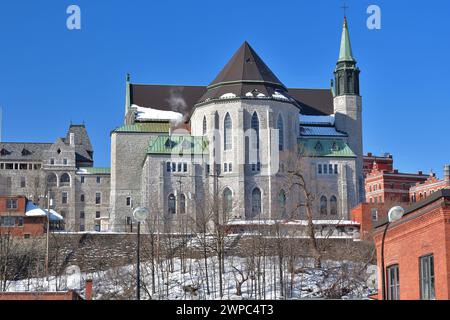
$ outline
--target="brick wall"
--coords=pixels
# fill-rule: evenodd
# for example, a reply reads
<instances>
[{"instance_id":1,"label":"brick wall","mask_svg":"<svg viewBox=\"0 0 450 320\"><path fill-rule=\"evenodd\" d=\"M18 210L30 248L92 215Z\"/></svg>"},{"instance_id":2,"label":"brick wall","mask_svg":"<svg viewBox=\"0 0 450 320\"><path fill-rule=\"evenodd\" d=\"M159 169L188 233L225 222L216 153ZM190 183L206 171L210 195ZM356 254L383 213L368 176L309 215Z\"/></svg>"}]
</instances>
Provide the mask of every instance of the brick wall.
<instances>
[{"instance_id":1,"label":"brick wall","mask_svg":"<svg viewBox=\"0 0 450 320\"><path fill-rule=\"evenodd\" d=\"M450 299L450 207L450 198L445 198L441 198L408 213L399 221L391 225L387 234L385 244L385 268L395 264L399 264L400 292L400 299L405 300L411 300L420 299L419 266L419 258L426 255L433 254L434 258L435 285L436 299L446 300ZM384 226L380 226L376 231L374 235L377 251L377 257L379 273L379 279L381 279L381 243ZM379 297L381 297L381 280L379 283Z\"/></svg>"}]
</instances>

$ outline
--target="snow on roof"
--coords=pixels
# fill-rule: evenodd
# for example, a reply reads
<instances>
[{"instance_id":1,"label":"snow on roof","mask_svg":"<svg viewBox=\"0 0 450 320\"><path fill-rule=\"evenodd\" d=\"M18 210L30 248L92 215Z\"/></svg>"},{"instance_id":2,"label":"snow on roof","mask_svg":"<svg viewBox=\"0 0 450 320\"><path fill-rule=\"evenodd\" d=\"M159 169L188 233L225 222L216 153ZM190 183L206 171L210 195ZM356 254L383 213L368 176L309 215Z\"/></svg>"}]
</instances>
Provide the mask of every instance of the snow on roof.
<instances>
[{"instance_id":1,"label":"snow on roof","mask_svg":"<svg viewBox=\"0 0 450 320\"><path fill-rule=\"evenodd\" d=\"M221 97L220 95L220 99L229 99L236 98L236 94L232 93L225 93L227 94L223 94Z\"/></svg>"},{"instance_id":2,"label":"snow on roof","mask_svg":"<svg viewBox=\"0 0 450 320\"><path fill-rule=\"evenodd\" d=\"M271 96L276 99L289 100L289 98L288 98L279 92L277 91Z\"/></svg>"},{"instance_id":3,"label":"snow on roof","mask_svg":"<svg viewBox=\"0 0 450 320\"><path fill-rule=\"evenodd\" d=\"M49 215L49 219L52 221L61 221L65 219L62 216L52 209L50 209L50 213L46 210L42 209L30 201L27 201L25 215L28 217L44 217L48 215Z\"/></svg>"},{"instance_id":4,"label":"snow on roof","mask_svg":"<svg viewBox=\"0 0 450 320\"><path fill-rule=\"evenodd\" d=\"M227 223L230 225L259 225L257 224L272 225L278 223L290 225L301 225L306 226L309 222L306 220L273 220L269 219L265 220L242 220L238 219L236 220L232 220ZM360 225L357 222L349 220L313 220L313 224L318 225Z\"/></svg>"},{"instance_id":5,"label":"snow on roof","mask_svg":"<svg viewBox=\"0 0 450 320\"><path fill-rule=\"evenodd\" d=\"M137 110L136 115L136 119L139 120L161 120L180 121L183 119L183 115L180 113L172 111L167 111L141 107L137 105L133 104L131 107L136 109Z\"/></svg>"},{"instance_id":6,"label":"snow on roof","mask_svg":"<svg viewBox=\"0 0 450 320\"><path fill-rule=\"evenodd\" d=\"M304 115L300 114L299 117L300 124L323 124L334 125L335 121L335 119L334 115L324 116L316 116Z\"/></svg>"}]
</instances>

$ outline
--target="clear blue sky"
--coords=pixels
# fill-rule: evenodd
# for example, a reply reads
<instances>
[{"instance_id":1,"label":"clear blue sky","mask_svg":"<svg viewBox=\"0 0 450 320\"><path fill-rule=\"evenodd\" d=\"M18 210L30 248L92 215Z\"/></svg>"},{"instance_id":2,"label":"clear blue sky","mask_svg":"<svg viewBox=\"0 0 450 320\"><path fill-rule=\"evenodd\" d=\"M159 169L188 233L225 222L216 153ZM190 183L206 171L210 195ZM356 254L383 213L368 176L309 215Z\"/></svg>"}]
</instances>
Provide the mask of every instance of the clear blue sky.
<instances>
[{"instance_id":1,"label":"clear blue sky","mask_svg":"<svg viewBox=\"0 0 450 320\"><path fill-rule=\"evenodd\" d=\"M67 1L5 0L0 2L0 104L3 108L3 141L22 141L51 142L60 136L64 136L69 124L85 122L95 149L96 166L110 166L110 131L123 122L125 73L130 72L134 83L204 85L210 82L245 39L249 42L287 87L328 88L338 54L342 20L341 1L319 0L311 1L137 1L75 0ZM364 149L375 153L392 152L397 166L402 171L434 170L441 176L443 164L450 163L448 131L450 115L450 23L450 0L410 1L347 0L350 31L354 53L362 70L361 83L364 123ZM80 5L82 12L82 31L69 31L66 27L66 8L71 4ZM369 30L366 26L366 10L369 4L378 4L382 11L382 30Z\"/></svg>"}]
</instances>

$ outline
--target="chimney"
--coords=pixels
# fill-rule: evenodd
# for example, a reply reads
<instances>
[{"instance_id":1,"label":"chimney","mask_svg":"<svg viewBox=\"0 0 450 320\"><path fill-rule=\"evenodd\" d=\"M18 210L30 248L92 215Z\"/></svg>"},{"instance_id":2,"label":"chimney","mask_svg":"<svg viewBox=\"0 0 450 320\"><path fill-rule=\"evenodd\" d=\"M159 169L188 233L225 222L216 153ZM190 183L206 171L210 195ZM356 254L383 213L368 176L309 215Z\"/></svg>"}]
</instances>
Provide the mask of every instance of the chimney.
<instances>
[{"instance_id":1,"label":"chimney","mask_svg":"<svg viewBox=\"0 0 450 320\"><path fill-rule=\"evenodd\" d=\"M75 135L74 133L70 133L70 146L73 147L75 146Z\"/></svg>"},{"instance_id":2,"label":"chimney","mask_svg":"<svg viewBox=\"0 0 450 320\"><path fill-rule=\"evenodd\" d=\"M373 154L370 152L366 155L369 157L372 157Z\"/></svg>"},{"instance_id":3,"label":"chimney","mask_svg":"<svg viewBox=\"0 0 450 320\"><path fill-rule=\"evenodd\" d=\"M447 185L450 184L450 165L445 165L444 168L444 179L447 183Z\"/></svg>"},{"instance_id":4,"label":"chimney","mask_svg":"<svg viewBox=\"0 0 450 320\"><path fill-rule=\"evenodd\" d=\"M85 285L85 300L92 300L92 294L93 284L93 280L91 279L87 279Z\"/></svg>"},{"instance_id":5,"label":"chimney","mask_svg":"<svg viewBox=\"0 0 450 320\"><path fill-rule=\"evenodd\" d=\"M418 175L423 175L423 171L418 171Z\"/></svg>"}]
</instances>

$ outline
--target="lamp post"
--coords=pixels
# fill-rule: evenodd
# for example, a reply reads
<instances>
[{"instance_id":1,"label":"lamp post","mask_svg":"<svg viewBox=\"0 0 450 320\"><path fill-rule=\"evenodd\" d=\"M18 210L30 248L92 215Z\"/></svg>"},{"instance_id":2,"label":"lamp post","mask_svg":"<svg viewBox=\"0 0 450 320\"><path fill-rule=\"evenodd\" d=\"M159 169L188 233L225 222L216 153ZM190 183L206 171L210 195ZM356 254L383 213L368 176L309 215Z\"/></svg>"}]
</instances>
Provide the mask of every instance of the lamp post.
<instances>
[{"instance_id":1,"label":"lamp post","mask_svg":"<svg viewBox=\"0 0 450 320\"><path fill-rule=\"evenodd\" d=\"M384 252L385 240L387 232L388 229L391 223L400 220L404 214L404 210L403 208L399 206L395 206L390 209L388 213L388 221L384 230L382 238L381 251L381 256L382 278L382 300L386 300L386 274L385 269Z\"/></svg>"},{"instance_id":2,"label":"lamp post","mask_svg":"<svg viewBox=\"0 0 450 320\"><path fill-rule=\"evenodd\" d=\"M48 281L49 273L49 242L50 222L50 210L52 205L53 207L53 199L50 197L52 192L48 191L47 198L47 208L46 223L47 221L46 228L46 249L45 264L45 268L47 281Z\"/></svg>"},{"instance_id":3,"label":"lamp post","mask_svg":"<svg viewBox=\"0 0 450 320\"><path fill-rule=\"evenodd\" d=\"M138 221L137 228L137 249L136 254L137 252L136 283L136 296L137 300L140 300L140 288L141 290L140 281L140 228L141 222L144 222L147 218L149 214L149 212L147 208L141 207L137 207L133 212L133 214L134 218Z\"/></svg>"}]
</instances>

